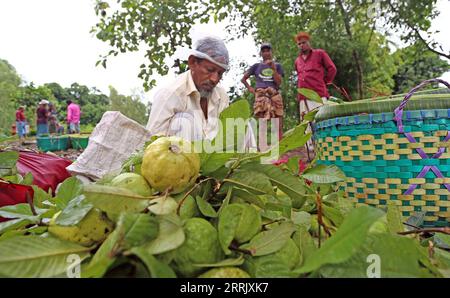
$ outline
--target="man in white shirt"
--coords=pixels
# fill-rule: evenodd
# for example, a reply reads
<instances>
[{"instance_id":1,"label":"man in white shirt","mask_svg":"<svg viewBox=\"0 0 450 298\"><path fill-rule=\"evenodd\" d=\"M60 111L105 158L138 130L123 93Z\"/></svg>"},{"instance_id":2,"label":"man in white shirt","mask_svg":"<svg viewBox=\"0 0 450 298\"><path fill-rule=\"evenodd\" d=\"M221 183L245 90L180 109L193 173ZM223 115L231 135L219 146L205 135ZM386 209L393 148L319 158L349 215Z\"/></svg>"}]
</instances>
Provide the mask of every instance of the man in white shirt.
<instances>
[{"instance_id":1,"label":"man in white shirt","mask_svg":"<svg viewBox=\"0 0 450 298\"><path fill-rule=\"evenodd\" d=\"M197 42L188 59L189 70L181 74L172 82L155 94L150 115L147 125L147 128L152 135L163 135L168 136L175 135L187 140L213 139L219 130L219 115L229 104L229 98L224 89L218 85L224 73L229 67L229 58L228 51L222 40L214 37L205 37Z\"/></svg>"}]
</instances>

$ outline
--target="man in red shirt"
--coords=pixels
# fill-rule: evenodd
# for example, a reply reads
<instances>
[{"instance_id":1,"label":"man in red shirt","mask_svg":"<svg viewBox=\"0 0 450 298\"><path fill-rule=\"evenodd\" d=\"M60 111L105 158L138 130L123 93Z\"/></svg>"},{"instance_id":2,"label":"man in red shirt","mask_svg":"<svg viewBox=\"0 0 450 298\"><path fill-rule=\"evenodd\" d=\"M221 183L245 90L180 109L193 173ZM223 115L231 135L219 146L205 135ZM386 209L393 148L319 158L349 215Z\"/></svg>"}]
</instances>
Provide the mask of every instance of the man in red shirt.
<instances>
[{"instance_id":1,"label":"man in red shirt","mask_svg":"<svg viewBox=\"0 0 450 298\"><path fill-rule=\"evenodd\" d=\"M295 66L298 76L298 87L311 89L318 93L322 98L324 104L329 97L329 94L326 86L333 81L337 71L336 67L331 59L323 49L312 49L310 42L310 35L305 32L299 32L296 37L296 41L300 51L299 55L295 61ZM301 120L304 114L321 105L321 104L306 99L303 95L299 94L298 96Z\"/></svg>"}]
</instances>

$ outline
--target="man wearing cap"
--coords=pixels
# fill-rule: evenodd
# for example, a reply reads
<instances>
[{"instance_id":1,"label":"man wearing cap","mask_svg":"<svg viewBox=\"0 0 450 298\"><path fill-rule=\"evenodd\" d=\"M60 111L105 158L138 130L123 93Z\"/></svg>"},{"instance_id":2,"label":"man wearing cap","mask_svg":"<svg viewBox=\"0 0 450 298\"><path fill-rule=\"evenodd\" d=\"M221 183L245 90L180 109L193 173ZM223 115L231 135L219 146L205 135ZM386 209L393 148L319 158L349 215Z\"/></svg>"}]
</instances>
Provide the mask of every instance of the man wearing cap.
<instances>
[{"instance_id":1,"label":"man wearing cap","mask_svg":"<svg viewBox=\"0 0 450 298\"><path fill-rule=\"evenodd\" d=\"M50 114L46 106L50 103L46 100L44 99L39 102L39 106L36 111L37 115L37 133L36 131L37 136L43 135L44 134L48 134L48 119Z\"/></svg>"},{"instance_id":2,"label":"man wearing cap","mask_svg":"<svg viewBox=\"0 0 450 298\"><path fill-rule=\"evenodd\" d=\"M214 37L205 37L197 42L188 59L189 70L181 74L173 81L157 92L152 103L152 107L147 126L152 135L163 135L167 136L176 135L188 140L213 139L217 134L219 127L218 116L229 104L229 98L224 89L217 85L229 66L228 50L222 40Z\"/></svg>"},{"instance_id":3,"label":"man wearing cap","mask_svg":"<svg viewBox=\"0 0 450 298\"><path fill-rule=\"evenodd\" d=\"M279 90L284 74L283 68L280 64L273 61L272 48L271 43L263 43L260 48L260 54L263 60L262 62L253 64L245 73L241 81L251 93L255 95L254 110L255 117L259 118L260 146L265 146L266 142L266 138L265 133L267 129L267 120L273 118L278 118L278 139L280 140L282 136L283 102ZM255 76L256 82L255 88L252 87L247 81L251 76Z\"/></svg>"},{"instance_id":4,"label":"man wearing cap","mask_svg":"<svg viewBox=\"0 0 450 298\"><path fill-rule=\"evenodd\" d=\"M318 93L324 103L330 97L327 89L327 85L332 83L336 74L337 70L335 65L324 49L312 49L310 42L310 35L305 32L301 32L296 35L296 41L300 52L295 61L295 66L298 76L298 87L311 89ZM309 111L322 105L321 104L307 99L302 95L298 95L300 114L301 119Z\"/></svg>"}]
</instances>

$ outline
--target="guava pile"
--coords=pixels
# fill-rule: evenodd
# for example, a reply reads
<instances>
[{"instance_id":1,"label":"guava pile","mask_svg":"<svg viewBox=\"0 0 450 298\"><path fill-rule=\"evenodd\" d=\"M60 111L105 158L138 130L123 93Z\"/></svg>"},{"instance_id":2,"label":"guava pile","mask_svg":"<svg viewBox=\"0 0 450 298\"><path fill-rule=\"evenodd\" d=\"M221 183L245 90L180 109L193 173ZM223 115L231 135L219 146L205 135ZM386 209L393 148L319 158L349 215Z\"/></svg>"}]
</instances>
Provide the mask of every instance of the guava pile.
<instances>
[{"instance_id":1,"label":"guava pile","mask_svg":"<svg viewBox=\"0 0 450 298\"><path fill-rule=\"evenodd\" d=\"M339 187L339 181L345 179L337 169L323 166L312 167L300 174L298 160L279 165L260 163L260 153L236 154L220 153L198 154L193 151L193 144L174 137L161 137L151 141L124 162L121 173L109 175L92 184L83 184L74 177L63 182L54 196L35 187L33 206L22 204L0 208L0 216L10 220L0 224L0 276L21 277L65 277L68 256L75 254L81 258L81 277L195 277L204 278L293 277L367 277L367 255L378 255L389 270L381 271L381 277L437 277L448 276L450 261L448 250L450 243L445 234L434 233L426 238L418 234L400 235L409 229L403 224L405 220L395 204L387 204L385 210L352 204ZM420 217L408 220L409 225L420 226ZM430 241L434 245L430 256Z\"/></svg>"}]
</instances>

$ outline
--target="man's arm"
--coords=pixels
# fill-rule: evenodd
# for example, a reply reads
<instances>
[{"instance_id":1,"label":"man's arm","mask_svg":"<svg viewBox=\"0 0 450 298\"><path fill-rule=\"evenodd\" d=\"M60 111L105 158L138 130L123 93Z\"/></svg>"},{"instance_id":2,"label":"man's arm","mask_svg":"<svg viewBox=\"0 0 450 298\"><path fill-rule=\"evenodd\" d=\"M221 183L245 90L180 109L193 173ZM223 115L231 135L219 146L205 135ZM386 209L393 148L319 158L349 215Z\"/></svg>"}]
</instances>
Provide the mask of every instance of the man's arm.
<instances>
[{"instance_id":1,"label":"man's arm","mask_svg":"<svg viewBox=\"0 0 450 298\"><path fill-rule=\"evenodd\" d=\"M150 131L151 135L166 135L170 125L170 121L175 114L177 106L179 105L180 99L172 92L169 90L163 89L156 93L153 101L149 118L146 128Z\"/></svg>"},{"instance_id":2,"label":"man's arm","mask_svg":"<svg viewBox=\"0 0 450 298\"><path fill-rule=\"evenodd\" d=\"M281 76L282 74L278 72L275 62L271 61L269 64L271 67L273 71L273 75L274 81L278 89L281 84L282 78Z\"/></svg>"},{"instance_id":3,"label":"man's arm","mask_svg":"<svg viewBox=\"0 0 450 298\"><path fill-rule=\"evenodd\" d=\"M324 50L323 53L323 60L324 66L327 72L324 79L326 84L332 83L336 75L337 71L337 69L335 65L329 56Z\"/></svg>"},{"instance_id":4,"label":"man's arm","mask_svg":"<svg viewBox=\"0 0 450 298\"><path fill-rule=\"evenodd\" d=\"M250 69L245 72L243 77L241 80L241 81L249 91L250 92L253 94L255 94L255 90L247 81L253 74L254 76L255 65L257 64L255 64L251 66Z\"/></svg>"},{"instance_id":5,"label":"man's arm","mask_svg":"<svg viewBox=\"0 0 450 298\"><path fill-rule=\"evenodd\" d=\"M70 105L67 110L67 122L70 122L72 118L72 112L73 114L72 108Z\"/></svg>"}]
</instances>

